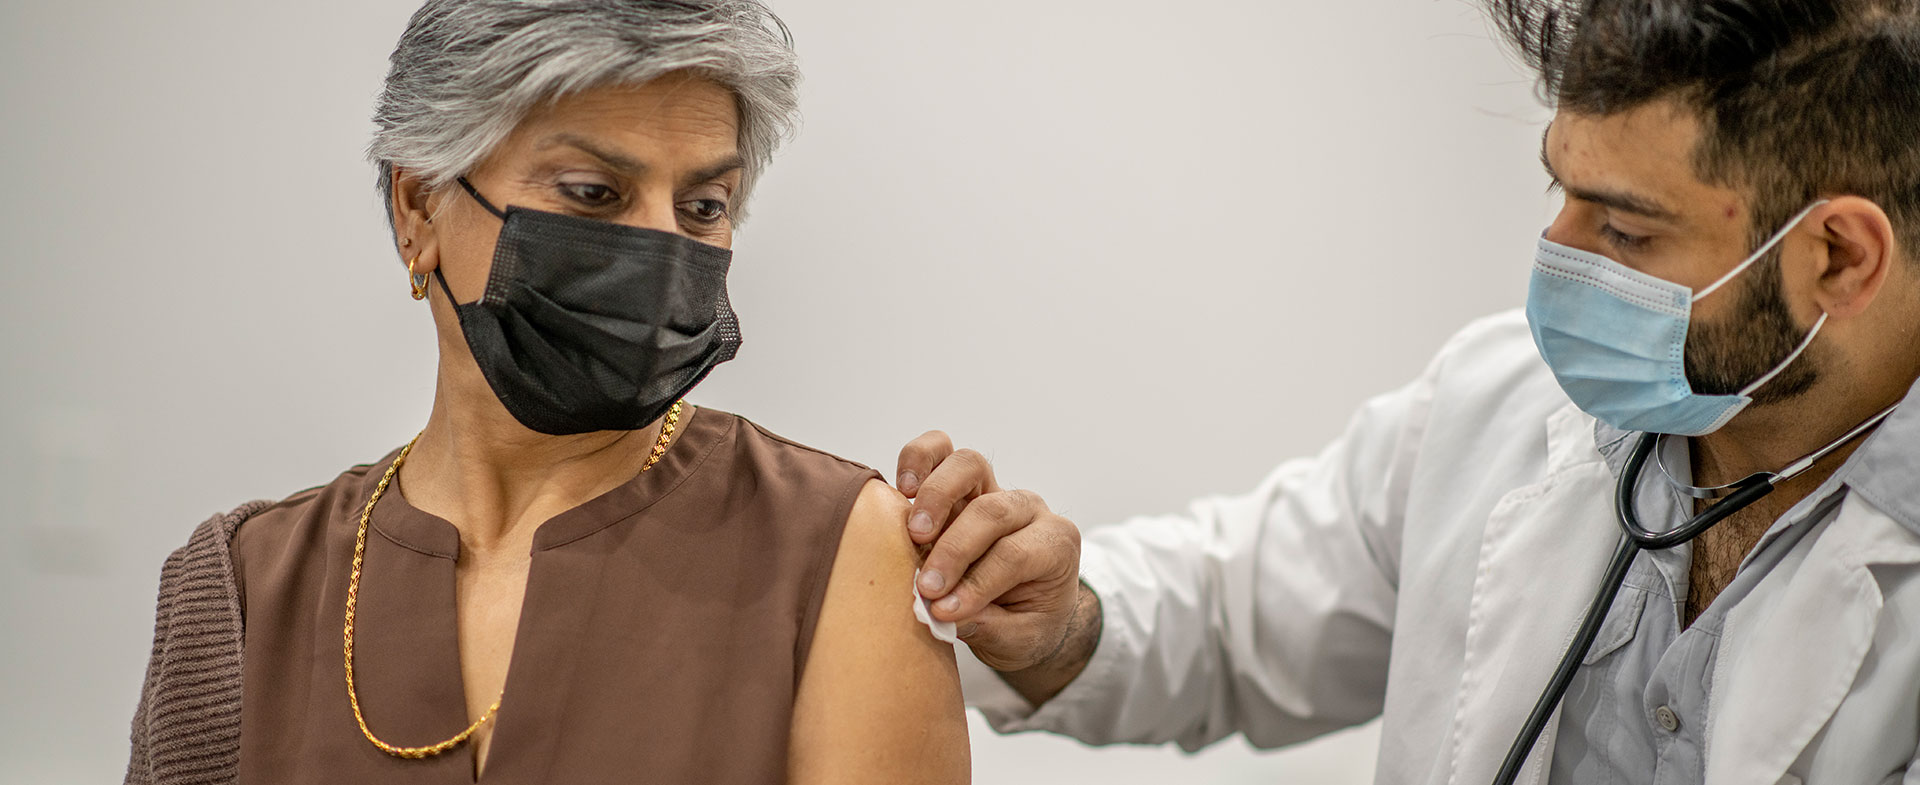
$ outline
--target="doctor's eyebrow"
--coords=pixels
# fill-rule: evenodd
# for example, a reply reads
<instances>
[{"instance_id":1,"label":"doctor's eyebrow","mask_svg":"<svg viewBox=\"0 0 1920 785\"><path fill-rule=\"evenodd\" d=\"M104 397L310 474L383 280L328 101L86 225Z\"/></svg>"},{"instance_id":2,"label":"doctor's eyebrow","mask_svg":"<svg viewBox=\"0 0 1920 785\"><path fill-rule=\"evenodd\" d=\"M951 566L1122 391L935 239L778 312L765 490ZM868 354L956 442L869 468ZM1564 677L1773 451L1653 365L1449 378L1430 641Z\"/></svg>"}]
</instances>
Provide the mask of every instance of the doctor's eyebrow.
<instances>
[{"instance_id":1,"label":"doctor's eyebrow","mask_svg":"<svg viewBox=\"0 0 1920 785\"><path fill-rule=\"evenodd\" d=\"M1631 214L1663 221L1678 221L1678 214L1651 199L1629 192L1568 186L1561 180L1553 166L1548 152L1547 137L1543 132L1540 161L1550 180L1549 192L1560 190L1572 198Z\"/></svg>"},{"instance_id":2,"label":"doctor's eyebrow","mask_svg":"<svg viewBox=\"0 0 1920 785\"><path fill-rule=\"evenodd\" d=\"M1553 128L1550 122L1542 133L1539 158L1542 167L1549 178L1548 194L1562 189L1562 184L1552 165L1548 151L1548 136Z\"/></svg>"}]
</instances>

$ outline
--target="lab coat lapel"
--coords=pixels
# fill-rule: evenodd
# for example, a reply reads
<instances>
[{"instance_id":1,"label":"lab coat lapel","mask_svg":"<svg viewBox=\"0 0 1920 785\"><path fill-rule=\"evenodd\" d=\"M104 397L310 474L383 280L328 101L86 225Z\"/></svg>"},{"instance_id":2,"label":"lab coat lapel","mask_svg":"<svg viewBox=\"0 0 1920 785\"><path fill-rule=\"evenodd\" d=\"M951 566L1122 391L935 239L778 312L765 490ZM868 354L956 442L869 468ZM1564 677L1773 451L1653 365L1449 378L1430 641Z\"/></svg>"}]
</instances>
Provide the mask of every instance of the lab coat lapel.
<instances>
[{"instance_id":1,"label":"lab coat lapel","mask_svg":"<svg viewBox=\"0 0 1920 785\"><path fill-rule=\"evenodd\" d=\"M1729 612L1713 682L1706 755L1707 785L1741 785L1778 782L1846 697L1874 638L1884 599L1869 567L1878 564L1906 564L1920 561L1920 548L1908 531L1855 496L1848 499L1796 569L1772 574Z\"/></svg>"},{"instance_id":2,"label":"lab coat lapel","mask_svg":"<svg viewBox=\"0 0 1920 785\"><path fill-rule=\"evenodd\" d=\"M1570 405L1548 420L1548 469L1543 481L1508 493L1495 507L1486 525L1469 610L1463 676L1454 718L1452 783L1483 783L1491 780L1574 634L1620 538L1612 506L1614 478L1595 446L1593 419ZM1518 782L1538 782L1553 745L1555 718L1536 746Z\"/></svg>"}]
</instances>

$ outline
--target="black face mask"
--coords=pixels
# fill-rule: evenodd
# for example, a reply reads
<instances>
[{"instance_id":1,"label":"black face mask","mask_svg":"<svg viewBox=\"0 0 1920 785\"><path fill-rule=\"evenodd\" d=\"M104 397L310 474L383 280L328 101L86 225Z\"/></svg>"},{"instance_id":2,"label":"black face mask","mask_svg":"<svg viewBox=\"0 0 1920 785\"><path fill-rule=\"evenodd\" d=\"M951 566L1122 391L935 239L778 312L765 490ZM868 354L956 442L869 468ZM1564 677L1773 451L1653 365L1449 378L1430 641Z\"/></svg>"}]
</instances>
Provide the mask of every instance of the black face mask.
<instances>
[{"instance_id":1,"label":"black face mask","mask_svg":"<svg viewBox=\"0 0 1920 785\"><path fill-rule=\"evenodd\" d=\"M441 273L436 272L480 370L507 410L527 428L550 435L641 429L662 416L717 365L733 358L741 339L725 286L732 253L676 234L511 206L502 213L463 178L457 180L480 205L504 221L485 291L479 302L456 303Z\"/></svg>"}]
</instances>

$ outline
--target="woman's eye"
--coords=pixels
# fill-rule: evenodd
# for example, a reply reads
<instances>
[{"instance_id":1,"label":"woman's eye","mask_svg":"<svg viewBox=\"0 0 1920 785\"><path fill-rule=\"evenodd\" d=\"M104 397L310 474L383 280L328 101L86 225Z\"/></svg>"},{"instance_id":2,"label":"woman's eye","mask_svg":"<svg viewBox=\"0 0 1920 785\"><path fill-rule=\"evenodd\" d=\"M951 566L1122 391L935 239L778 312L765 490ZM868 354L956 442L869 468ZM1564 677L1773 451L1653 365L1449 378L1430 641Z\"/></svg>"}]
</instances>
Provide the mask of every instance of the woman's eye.
<instances>
[{"instance_id":1,"label":"woman's eye","mask_svg":"<svg viewBox=\"0 0 1920 785\"><path fill-rule=\"evenodd\" d=\"M728 208L725 202L715 199L700 199L683 203L682 209L695 220L704 223L714 223L726 217Z\"/></svg>"},{"instance_id":2,"label":"woman's eye","mask_svg":"<svg viewBox=\"0 0 1920 785\"><path fill-rule=\"evenodd\" d=\"M567 198L586 206L599 207L619 202L620 195L612 187L598 183L560 183L559 188Z\"/></svg>"}]
</instances>

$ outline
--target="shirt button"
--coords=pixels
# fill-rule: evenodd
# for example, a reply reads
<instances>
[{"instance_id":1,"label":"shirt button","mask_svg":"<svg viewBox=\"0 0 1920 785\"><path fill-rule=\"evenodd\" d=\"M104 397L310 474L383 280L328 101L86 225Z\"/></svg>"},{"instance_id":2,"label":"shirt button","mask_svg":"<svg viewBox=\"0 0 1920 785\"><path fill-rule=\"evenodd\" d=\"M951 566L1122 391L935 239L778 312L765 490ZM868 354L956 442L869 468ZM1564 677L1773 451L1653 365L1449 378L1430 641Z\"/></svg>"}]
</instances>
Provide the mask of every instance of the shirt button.
<instances>
[{"instance_id":1,"label":"shirt button","mask_svg":"<svg viewBox=\"0 0 1920 785\"><path fill-rule=\"evenodd\" d=\"M1656 721L1660 728L1667 732L1675 732L1680 725L1678 715L1670 708L1664 705L1657 708L1654 713Z\"/></svg>"}]
</instances>

